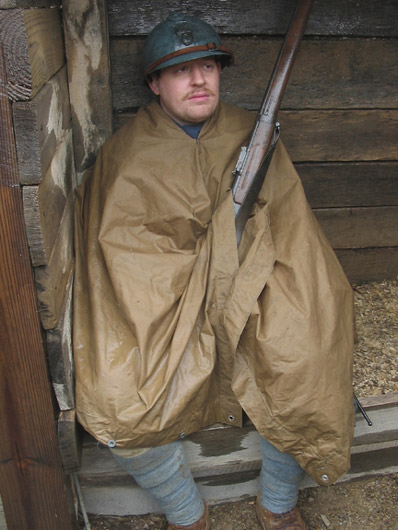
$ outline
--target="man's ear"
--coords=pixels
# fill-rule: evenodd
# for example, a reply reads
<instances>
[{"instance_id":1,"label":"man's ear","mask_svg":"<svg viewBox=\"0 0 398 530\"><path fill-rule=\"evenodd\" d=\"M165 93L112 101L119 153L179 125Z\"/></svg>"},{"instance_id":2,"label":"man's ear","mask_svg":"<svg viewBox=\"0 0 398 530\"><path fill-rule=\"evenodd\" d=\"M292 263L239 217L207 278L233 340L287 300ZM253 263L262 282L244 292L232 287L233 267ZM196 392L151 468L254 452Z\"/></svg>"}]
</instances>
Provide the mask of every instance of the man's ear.
<instances>
[{"instance_id":1,"label":"man's ear","mask_svg":"<svg viewBox=\"0 0 398 530\"><path fill-rule=\"evenodd\" d=\"M159 78L157 75L153 75L149 81L148 79L148 84L153 93L157 96L159 96L160 91L159 90Z\"/></svg>"}]
</instances>

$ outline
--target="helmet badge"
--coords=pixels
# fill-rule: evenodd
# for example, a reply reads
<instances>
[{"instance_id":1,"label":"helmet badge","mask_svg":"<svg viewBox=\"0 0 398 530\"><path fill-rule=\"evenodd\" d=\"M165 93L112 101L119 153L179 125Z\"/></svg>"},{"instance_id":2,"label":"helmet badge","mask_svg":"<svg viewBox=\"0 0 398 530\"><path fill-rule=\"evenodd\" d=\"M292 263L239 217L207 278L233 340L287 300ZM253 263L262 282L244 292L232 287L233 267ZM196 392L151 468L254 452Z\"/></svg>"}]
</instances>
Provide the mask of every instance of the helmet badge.
<instances>
[{"instance_id":1,"label":"helmet badge","mask_svg":"<svg viewBox=\"0 0 398 530\"><path fill-rule=\"evenodd\" d=\"M184 45L185 46L189 46L193 43L194 39L193 33L187 24L180 24L182 25L178 25L175 29L175 33L180 43Z\"/></svg>"}]
</instances>

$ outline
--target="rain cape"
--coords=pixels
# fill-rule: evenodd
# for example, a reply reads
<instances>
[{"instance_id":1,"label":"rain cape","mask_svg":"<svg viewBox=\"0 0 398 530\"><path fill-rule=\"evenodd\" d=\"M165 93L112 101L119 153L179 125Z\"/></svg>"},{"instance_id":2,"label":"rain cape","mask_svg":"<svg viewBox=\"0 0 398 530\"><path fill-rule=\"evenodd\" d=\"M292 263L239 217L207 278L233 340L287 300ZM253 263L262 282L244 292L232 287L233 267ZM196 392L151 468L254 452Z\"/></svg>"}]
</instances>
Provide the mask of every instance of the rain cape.
<instances>
[{"instance_id":1,"label":"rain cape","mask_svg":"<svg viewBox=\"0 0 398 530\"><path fill-rule=\"evenodd\" d=\"M233 172L241 145L247 143L254 122L251 113L221 102L213 116L206 121L197 140L186 135L154 101L124 126L101 148L94 166L87 174L77 193L75 230L76 268L74 295L74 350L77 412L80 423L99 441L121 447L149 447L167 443L218 421L240 427L244 409L258 431L280 450L292 454L317 483L331 483L348 469L353 427L352 383L353 311L352 291L335 255L309 208L298 176L281 141L277 146L262 190L237 249L231 191Z\"/></svg>"}]
</instances>

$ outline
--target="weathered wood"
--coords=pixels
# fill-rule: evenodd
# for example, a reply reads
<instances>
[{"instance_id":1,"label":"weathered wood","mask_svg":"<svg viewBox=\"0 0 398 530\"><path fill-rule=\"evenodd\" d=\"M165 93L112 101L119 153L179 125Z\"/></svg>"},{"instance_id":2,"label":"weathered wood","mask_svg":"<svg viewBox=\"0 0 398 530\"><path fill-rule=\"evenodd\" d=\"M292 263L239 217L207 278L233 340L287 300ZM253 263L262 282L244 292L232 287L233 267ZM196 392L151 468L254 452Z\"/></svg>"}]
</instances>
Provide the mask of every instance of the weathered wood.
<instances>
[{"instance_id":1,"label":"weathered wood","mask_svg":"<svg viewBox=\"0 0 398 530\"><path fill-rule=\"evenodd\" d=\"M20 9L0 11L0 35L3 42L8 80L7 90L9 98L13 101L27 100L33 97L40 89L62 66L64 62L64 56L62 32L59 10L54 8L52 9Z\"/></svg>"},{"instance_id":2,"label":"weathered wood","mask_svg":"<svg viewBox=\"0 0 398 530\"><path fill-rule=\"evenodd\" d=\"M282 109L300 109L391 108L398 108L398 95L395 88L398 84L398 40L347 39L345 40L308 40L302 42L282 103ZM282 39L261 39L256 37L234 38L229 37L224 39L224 44L235 51L235 66L223 69L221 85L221 99L251 110L259 108L281 45ZM118 111L135 107L148 103L151 97L150 91L142 82L142 59L143 39L111 39L110 48L112 67L112 92L114 109Z\"/></svg>"},{"instance_id":3,"label":"weathered wood","mask_svg":"<svg viewBox=\"0 0 398 530\"><path fill-rule=\"evenodd\" d=\"M58 6L61 4L61 0L0 0L0 9L21 8L28 8L49 7Z\"/></svg>"},{"instance_id":4,"label":"weathered wood","mask_svg":"<svg viewBox=\"0 0 398 530\"><path fill-rule=\"evenodd\" d=\"M58 438L62 461L64 469L68 474L76 471L80 468L82 448L82 430L76 420L76 415L75 410L65 410L60 413L58 420Z\"/></svg>"},{"instance_id":5,"label":"weathered wood","mask_svg":"<svg viewBox=\"0 0 398 530\"><path fill-rule=\"evenodd\" d=\"M72 189L74 181L73 147L72 142L72 132L70 129L56 151L46 175L39 186L23 186L23 195L24 214L31 260L34 267L47 264L53 249L68 196Z\"/></svg>"},{"instance_id":6,"label":"weathered wood","mask_svg":"<svg viewBox=\"0 0 398 530\"><path fill-rule=\"evenodd\" d=\"M398 276L398 247L392 247L390 248L379 248L335 250L337 256L348 278L352 281L358 282L375 281L380 281L384 279L395 280Z\"/></svg>"},{"instance_id":7,"label":"weathered wood","mask_svg":"<svg viewBox=\"0 0 398 530\"><path fill-rule=\"evenodd\" d=\"M393 110L339 110L333 111L319 110L292 111L284 110L279 113L279 119L282 128L281 137L294 163L314 162L378 161L393 161L397 159L398 149L396 140L398 128L398 109ZM134 112L127 112L114 114L114 126L116 130L134 116Z\"/></svg>"},{"instance_id":8,"label":"weathered wood","mask_svg":"<svg viewBox=\"0 0 398 530\"><path fill-rule=\"evenodd\" d=\"M245 34L284 34L295 6L295 0L252 0L248 2L244 0L228 0L220 2L214 2L198 0L160 0L144 3L139 0L113 0L108 6L110 34L119 36L147 34L155 24L166 18L170 10L179 10L199 17L216 27L217 31L240 35ZM332 8L329 0L316 0L306 31L307 35L378 36L398 36L398 30L396 22L398 16L398 6L395 0L385 0L381 3L367 0L359 0L355 2L344 0L335 0Z\"/></svg>"},{"instance_id":9,"label":"weathered wood","mask_svg":"<svg viewBox=\"0 0 398 530\"><path fill-rule=\"evenodd\" d=\"M318 209L314 211L315 214L322 227L325 234L334 249L349 249L373 247L393 247L398 246L398 206L385 206L383 207L361 208L336 208Z\"/></svg>"},{"instance_id":10,"label":"weathered wood","mask_svg":"<svg viewBox=\"0 0 398 530\"><path fill-rule=\"evenodd\" d=\"M258 435L251 424L243 428L225 427L203 430L183 440L184 450L196 481L203 495L211 504L240 499L249 495L254 497L258 490L258 477L261 464L261 453ZM132 477L119 467L107 448L98 444L90 437L86 435L83 446L82 464L78 473L87 509L92 513L106 513L120 514L152 512L159 509L136 485ZM357 414L351 461L351 470L339 480L344 481L354 480L360 476L368 476L374 473L390 472L398 469L397 463L398 449L398 425L395 420L397 403L370 410L375 424L371 429L361 415ZM300 486L304 488L317 485L306 476Z\"/></svg>"},{"instance_id":11,"label":"weathered wood","mask_svg":"<svg viewBox=\"0 0 398 530\"><path fill-rule=\"evenodd\" d=\"M54 413L50 383L48 379L46 361L41 329L37 311L36 296L25 233L11 113L6 90L7 84L3 58L2 45L0 38L0 157L1 162L0 183L0 223L1 227L0 248L0 306L1 310L0 345L1 384L0 389L0 446L1 496L9 530L71 530L73 526L68 507L65 483L63 477L59 450L57 442Z\"/></svg>"},{"instance_id":12,"label":"weathered wood","mask_svg":"<svg viewBox=\"0 0 398 530\"><path fill-rule=\"evenodd\" d=\"M47 354L51 377L51 381L58 404L61 411L65 411L74 408L75 404L74 389L74 376L72 346L72 292L73 276L71 273L66 288L65 297L58 322L55 328L46 332L46 336Z\"/></svg>"},{"instance_id":13,"label":"weathered wood","mask_svg":"<svg viewBox=\"0 0 398 530\"><path fill-rule=\"evenodd\" d=\"M40 183L47 171L57 149L65 136L70 135L71 129L71 119L66 72L66 68L62 68L60 72L49 81L31 101L14 103L13 108L13 115L16 138L18 163L21 184L31 185Z\"/></svg>"},{"instance_id":14,"label":"weathered wood","mask_svg":"<svg viewBox=\"0 0 398 530\"><path fill-rule=\"evenodd\" d=\"M159 506L141 489L137 487L131 477L126 476L124 481L115 481L111 486L103 485L83 484L82 489L86 507L90 513L106 513L116 515L141 514L148 513L161 513ZM256 469L225 475L197 478L196 482L203 497L207 500L208 504L212 505L252 498L254 501L259 489L259 473ZM374 444L362 452L352 454L352 469L341 478L339 482L348 482L377 475L397 473L398 446L392 443L390 447L385 447L384 444ZM318 486L305 476L301 485L301 489Z\"/></svg>"},{"instance_id":15,"label":"weathered wood","mask_svg":"<svg viewBox=\"0 0 398 530\"><path fill-rule=\"evenodd\" d=\"M279 118L282 128L282 139L287 147L291 157L295 162L318 161L389 161L397 159L398 151L397 141L398 123L398 109L390 110L346 110L280 111Z\"/></svg>"},{"instance_id":16,"label":"weathered wood","mask_svg":"<svg viewBox=\"0 0 398 530\"><path fill-rule=\"evenodd\" d=\"M70 95L73 120L73 131L76 167L79 183L83 173L93 162L99 148L112 133L112 108L110 86L110 74L108 40L108 32L105 0L66 0L63 6L63 14Z\"/></svg>"},{"instance_id":17,"label":"weathered wood","mask_svg":"<svg viewBox=\"0 0 398 530\"><path fill-rule=\"evenodd\" d=\"M74 193L71 192L68 199L60 225L55 244L51 255L46 265L34 268L34 273L37 291L39 306L39 313L42 325L45 330L52 329L57 326L60 316L65 293L66 286L73 266L73 213Z\"/></svg>"},{"instance_id":18,"label":"weathered wood","mask_svg":"<svg viewBox=\"0 0 398 530\"><path fill-rule=\"evenodd\" d=\"M398 409L398 392L389 392L389 393L381 395L362 397L360 399L362 406L366 409L382 408L394 406Z\"/></svg>"},{"instance_id":19,"label":"weathered wood","mask_svg":"<svg viewBox=\"0 0 398 530\"><path fill-rule=\"evenodd\" d=\"M309 204L314 208L335 207L398 206L398 162L364 163L357 163L352 163L296 164L296 168L302 181Z\"/></svg>"}]
</instances>

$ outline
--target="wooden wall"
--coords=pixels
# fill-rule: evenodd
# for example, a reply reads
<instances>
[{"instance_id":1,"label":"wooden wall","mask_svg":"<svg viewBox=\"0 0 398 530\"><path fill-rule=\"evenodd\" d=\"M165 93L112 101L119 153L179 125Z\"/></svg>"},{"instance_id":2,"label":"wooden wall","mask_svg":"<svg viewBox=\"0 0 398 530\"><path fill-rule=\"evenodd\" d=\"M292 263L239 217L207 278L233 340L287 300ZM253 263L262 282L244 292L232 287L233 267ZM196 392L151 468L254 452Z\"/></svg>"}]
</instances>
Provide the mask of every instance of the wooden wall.
<instances>
[{"instance_id":1,"label":"wooden wall","mask_svg":"<svg viewBox=\"0 0 398 530\"><path fill-rule=\"evenodd\" d=\"M74 404L71 353L71 288L73 265L73 197L75 184L70 107L60 5L60 0L0 0L0 87L2 113L0 122L1 164L1 196L9 199L1 207L1 311L2 315L0 359L2 381L0 398L2 499L8 528L51 530L55 528L70 530L77 527L77 514L72 481L65 476L57 432L59 410L72 410ZM50 368L53 392L51 388L48 368Z\"/></svg>"},{"instance_id":2,"label":"wooden wall","mask_svg":"<svg viewBox=\"0 0 398 530\"><path fill-rule=\"evenodd\" d=\"M74 407L71 343L71 290L73 270L73 211L75 180L71 114L65 56L61 12L59 8L46 6L58 3L42 1L37 3L29 2L2 2L0 7L14 7L9 9L0 9L0 36L3 44L8 81L7 90L11 104L19 177L30 258L35 280L40 320L46 338L48 358L52 377L53 386L60 410L68 410Z\"/></svg>"},{"instance_id":3,"label":"wooden wall","mask_svg":"<svg viewBox=\"0 0 398 530\"><path fill-rule=\"evenodd\" d=\"M282 127L282 137L302 179L310 203L351 281L377 280L398 277L398 5L395 0L335 0L316 0L302 45L283 102L279 117ZM110 44L111 88L115 130L142 105L149 102L151 95L142 82L141 55L144 37L154 25L166 17L170 9L179 9L202 18L213 25L222 36L224 43L236 52L236 66L224 70L221 95L224 100L254 111L259 108L275 59L295 5L295 0L209 1L155 1L144 3L137 0L108 0L108 17Z\"/></svg>"}]
</instances>

